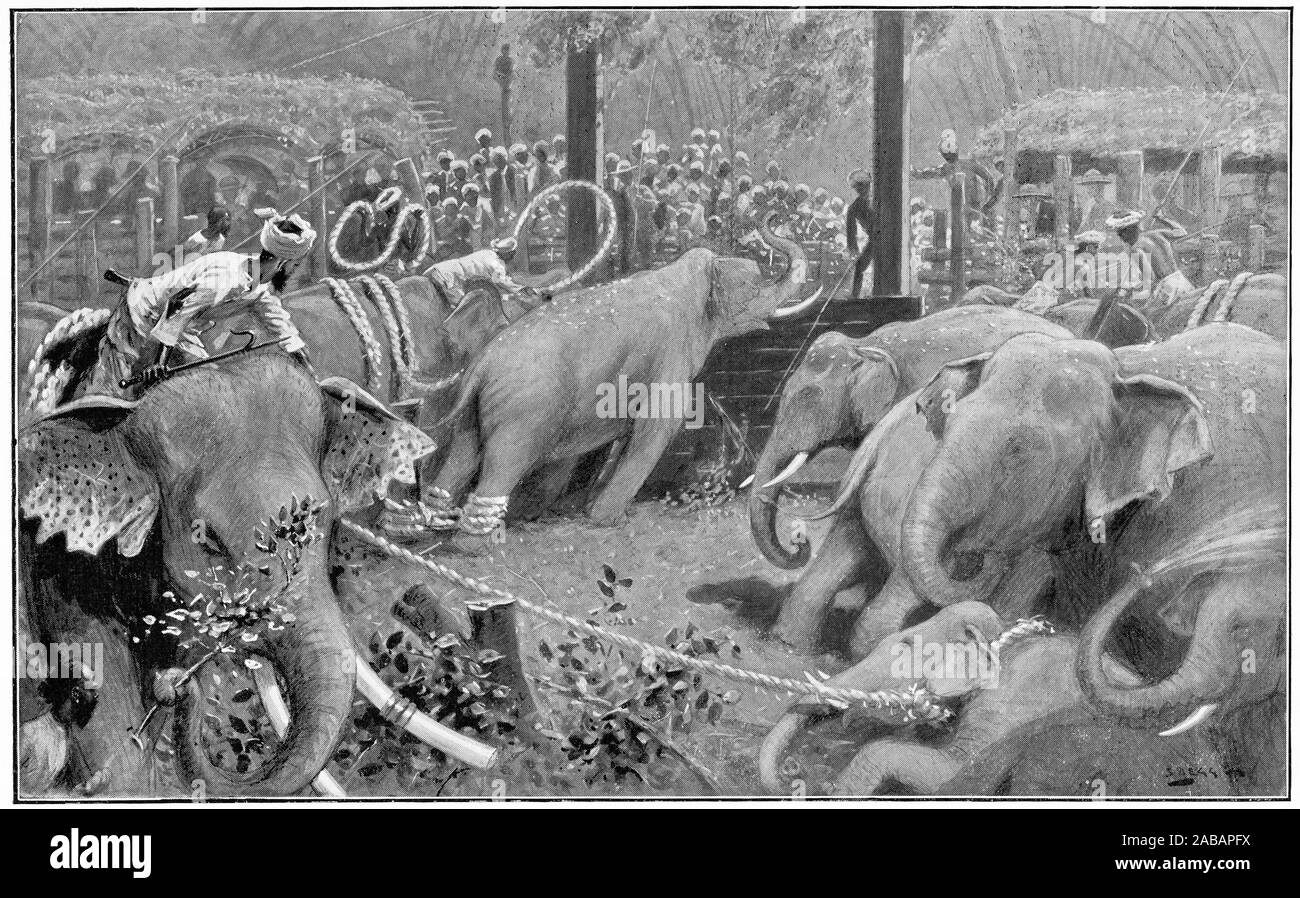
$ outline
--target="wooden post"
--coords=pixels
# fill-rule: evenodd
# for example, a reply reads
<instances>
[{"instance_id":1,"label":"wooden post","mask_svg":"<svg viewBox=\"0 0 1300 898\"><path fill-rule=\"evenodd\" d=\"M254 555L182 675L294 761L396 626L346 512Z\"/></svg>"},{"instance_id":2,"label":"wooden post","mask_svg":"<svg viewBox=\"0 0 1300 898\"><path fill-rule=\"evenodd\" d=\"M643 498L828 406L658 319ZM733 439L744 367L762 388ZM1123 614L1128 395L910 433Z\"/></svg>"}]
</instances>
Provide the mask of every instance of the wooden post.
<instances>
[{"instance_id":1,"label":"wooden post","mask_svg":"<svg viewBox=\"0 0 1300 898\"><path fill-rule=\"evenodd\" d=\"M566 64L566 139L568 150L565 177L599 183L598 175L600 138L599 133L599 51L594 41L581 51L569 47ZM592 258L599 247L600 239L595 198L586 190L572 189L566 198L567 210L567 262L570 270L576 270Z\"/></svg>"},{"instance_id":2,"label":"wooden post","mask_svg":"<svg viewBox=\"0 0 1300 898\"><path fill-rule=\"evenodd\" d=\"M79 232L75 245L75 280L79 303L89 306L95 295L94 269L95 263L95 235L94 210L80 210L74 216L73 225Z\"/></svg>"},{"instance_id":3,"label":"wooden post","mask_svg":"<svg viewBox=\"0 0 1300 898\"><path fill-rule=\"evenodd\" d=\"M875 191L875 234L871 235L874 268L872 295L878 297L901 295L905 275L910 285L909 168L909 106L910 50L912 43L912 13L905 10L890 9L874 11L873 154L873 179Z\"/></svg>"},{"instance_id":4,"label":"wooden post","mask_svg":"<svg viewBox=\"0 0 1300 898\"><path fill-rule=\"evenodd\" d=\"M425 209L426 214L429 210L424 192L424 186L416 166L411 158L404 158L396 162L394 167L397 174L399 183L407 198L405 203L413 203Z\"/></svg>"},{"instance_id":5,"label":"wooden post","mask_svg":"<svg viewBox=\"0 0 1300 898\"><path fill-rule=\"evenodd\" d=\"M1004 129L1003 154L1003 186L1002 191L1003 203L1003 239L1011 245L1019 241L1019 219L1020 201L1016 196L1018 189L1016 162L1018 151L1018 133L1015 128Z\"/></svg>"},{"instance_id":6,"label":"wooden post","mask_svg":"<svg viewBox=\"0 0 1300 898\"><path fill-rule=\"evenodd\" d=\"M1199 280L1206 283L1220 276L1222 263L1218 237L1212 234L1206 234L1201 236L1200 245L1200 260L1201 266L1199 276Z\"/></svg>"},{"instance_id":7,"label":"wooden post","mask_svg":"<svg viewBox=\"0 0 1300 898\"><path fill-rule=\"evenodd\" d=\"M1264 269L1265 259L1265 238L1266 230L1263 225L1253 224L1248 227L1247 260L1246 270L1258 273Z\"/></svg>"},{"instance_id":8,"label":"wooden post","mask_svg":"<svg viewBox=\"0 0 1300 898\"><path fill-rule=\"evenodd\" d=\"M29 165L28 250L29 270L33 270L44 261L51 245L52 199L51 166L49 158L44 156L33 157ZM51 298L54 276L52 262L30 285L32 301L41 299L41 290L44 285L44 298L47 302Z\"/></svg>"},{"instance_id":9,"label":"wooden post","mask_svg":"<svg viewBox=\"0 0 1300 898\"><path fill-rule=\"evenodd\" d=\"M180 235L180 208L178 166L178 160L175 156L167 155L160 160L158 169L161 194L162 244L165 252L173 256L177 255L176 250L182 239Z\"/></svg>"},{"instance_id":10,"label":"wooden post","mask_svg":"<svg viewBox=\"0 0 1300 898\"><path fill-rule=\"evenodd\" d=\"M1202 221L1212 227L1216 227L1220 217L1218 200L1221 176L1221 154L1218 147L1203 150L1199 155L1199 180Z\"/></svg>"},{"instance_id":11,"label":"wooden post","mask_svg":"<svg viewBox=\"0 0 1300 898\"><path fill-rule=\"evenodd\" d=\"M1053 194L1055 206L1055 236L1058 246L1062 246L1071 239L1071 218L1073 194L1072 168L1071 157L1067 154L1058 154L1054 160Z\"/></svg>"},{"instance_id":12,"label":"wooden post","mask_svg":"<svg viewBox=\"0 0 1300 898\"><path fill-rule=\"evenodd\" d=\"M951 223L951 238L950 265L951 289L950 300L954 305L965 294L965 227L966 221L965 198L965 182L966 176L964 172L957 172L951 176L951 199L950 203Z\"/></svg>"},{"instance_id":13,"label":"wooden post","mask_svg":"<svg viewBox=\"0 0 1300 898\"><path fill-rule=\"evenodd\" d=\"M1116 202L1122 208L1131 209L1142 208L1142 188L1144 173L1143 151L1126 151L1118 154L1118 171L1116 185Z\"/></svg>"},{"instance_id":14,"label":"wooden post","mask_svg":"<svg viewBox=\"0 0 1300 898\"><path fill-rule=\"evenodd\" d=\"M316 280L328 276L328 249L327 244L329 232L325 190L321 189L325 182L324 171L324 156L317 156L308 160L309 193L313 194L310 209L310 219L312 227L317 232L317 238L312 250L311 263L311 277Z\"/></svg>"},{"instance_id":15,"label":"wooden post","mask_svg":"<svg viewBox=\"0 0 1300 898\"><path fill-rule=\"evenodd\" d=\"M154 202L152 197L143 197L137 200L135 212L135 240L136 246L135 267L138 278L151 276L154 247Z\"/></svg>"},{"instance_id":16,"label":"wooden post","mask_svg":"<svg viewBox=\"0 0 1300 898\"><path fill-rule=\"evenodd\" d=\"M947 249L949 243L948 214L947 210L934 209L932 249L936 252Z\"/></svg>"}]
</instances>

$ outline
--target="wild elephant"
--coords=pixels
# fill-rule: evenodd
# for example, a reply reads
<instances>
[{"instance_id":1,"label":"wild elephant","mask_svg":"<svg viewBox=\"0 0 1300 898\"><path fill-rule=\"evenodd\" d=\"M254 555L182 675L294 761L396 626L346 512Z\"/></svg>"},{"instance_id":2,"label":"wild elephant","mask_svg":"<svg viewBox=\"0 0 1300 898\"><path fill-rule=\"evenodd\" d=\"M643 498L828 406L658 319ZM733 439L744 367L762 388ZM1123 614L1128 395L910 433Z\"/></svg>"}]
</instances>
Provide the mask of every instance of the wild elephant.
<instances>
[{"instance_id":1,"label":"wild elephant","mask_svg":"<svg viewBox=\"0 0 1300 898\"><path fill-rule=\"evenodd\" d=\"M203 779L210 794L285 795L304 789L325 765L352 707L357 658L331 584L332 521L344 511L371 506L393 480L412 482L414 463L431 448L429 439L351 382L336 379L319 386L300 365L275 349L183 372L149 389L135 403L95 396L74 400L21 431L16 445L21 591L29 603L31 637L41 644L101 644L104 651L98 705L84 726L71 732L83 776L108 771L109 789L122 794L149 794L152 751L141 751L129 737L154 699L175 702L173 740L182 783ZM286 613L258 629L254 649L281 674L293 720L272 756L259 769L243 774L218 768L201 748L203 703L199 689L179 684L177 665L194 659L150 621L214 613L215 592L203 589L199 572L234 571L243 563L266 566L251 586L273 596ZM261 540L282 526L304 535L314 514L322 538L299 544L292 566ZM71 682L51 680L56 708ZM152 677L164 670L162 694ZM308 515L306 496L321 504ZM303 513L286 519L286 505ZM200 602L202 591L209 591L207 611Z\"/></svg>"},{"instance_id":2,"label":"wild elephant","mask_svg":"<svg viewBox=\"0 0 1300 898\"><path fill-rule=\"evenodd\" d=\"M901 566L921 598L938 606L988 598L1026 550L1048 551L1054 571L1053 621L1077 631L1123 587L1135 569L1149 570L1179 546L1215 539L1222 521L1248 518L1276 505L1286 483L1286 352L1273 338L1241 325L1211 324L1159 343L1110 351L1091 341L1055 340L1034 333L1015 337L993 352L948 364L923 391L919 403L939 444L910 497L901 530ZM1111 650L1144 681L1163 681L1185 661L1199 621L1230 621L1241 589L1260 575L1226 568L1206 572L1194 590L1148 590L1127 609ZM1187 701L1143 708L1150 721L1173 722ZM849 481L835 505L842 508L855 499L858 484ZM957 557L967 561L959 575L952 566ZM1206 693L1198 687L1184 697L1189 701Z\"/></svg>"},{"instance_id":3,"label":"wild elephant","mask_svg":"<svg viewBox=\"0 0 1300 898\"><path fill-rule=\"evenodd\" d=\"M903 398L871 429L843 480L858 484L855 499L837 510L827 537L783 603L773 633L790 647L808 654L822 644L828 611L839 595L838 607L858 611L847 645L851 658L864 658L880 640L902 629L905 621L923 611L923 603L900 566L901 521L918 478L932 458L937 444L927 431L925 419L915 411L919 391ZM1026 614L1050 577L1050 564L1042 553L1026 552L1017 561L1015 573L1005 578L988 602L1003 615ZM965 562L959 559L951 562L956 570ZM807 515L812 520L826 515Z\"/></svg>"},{"instance_id":4,"label":"wild elephant","mask_svg":"<svg viewBox=\"0 0 1300 898\"><path fill-rule=\"evenodd\" d=\"M756 546L771 563L786 570L805 565L811 550L805 543L790 552L780 542L775 531L778 487L821 449L835 445L856 445L906 395L922 387L946 362L991 350L1015 334L1033 332L1056 337L1070 337L1070 332L1033 314L984 305L953 308L912 321L891 323L858 340L831 331L817 338L783 388L773 428L755 468L749 500L750 525Z\"/></svg>"},{"instance_id":5,"label":"wild elephant","mask_svg":"<svg viewBox=\"0 0 1300 898\"><path fill-rule=\"evenodd\" d=\"M980 795L1003 794L1066 795L1102 794L1184 796L1227 794L1226 781L1171 783L1165 771L1169 766L1186 765L1215 768L1218 760L1210 744L1196 733L1167 738L1131 730L1089 706L1072 671L1078 639L1052 634L1036 621L1007 622L982 602L960 602L941 609L933 617L886 640L857 665L827 682L829 686L897 696L910 703L918 690L947 712L947 720L899 714L897 702L874 707L835 708L806 699L792 706L768 736L759 754L760 780L769 792L782 792L780 764L796 735L844 712L876 721L875 735L836 777L834 795L870 796L885 788L932 795ZM1136 683L1132 674L1108 656L1098 659L1119 682Z\"/></svg>"},{"instance_id":6,"label":"wild elephant","mask_svg":"<svg viewBox=\"0 0 1300 898\"><path fill-rule=\"evenodd\" d=\"M796 315L814 303L819 292L788 308L804 281L805 259L801 246L763 230L763 238L789 258L789 269L778 282L765 286L753 260L722 257L707 249L694 249L669 265L609 284L572 291L530 312L499 334L484 348L463 380L460 396L450 418L452 433L447 459L424 498L430 527L483 533L494 529L504 517L510 495L524 475L543 465L553 492L559 492L580 455L618 440L623 445L589 512L594 521L608 525L623 520L627 507L684 421L685 404L695 400L693 380L717 340L766 327L767 318ZM647 402L631 403L632 387L650 394ZM456 501L478 479L464 509L456 509Z\"/></svg>"}]
</instances>

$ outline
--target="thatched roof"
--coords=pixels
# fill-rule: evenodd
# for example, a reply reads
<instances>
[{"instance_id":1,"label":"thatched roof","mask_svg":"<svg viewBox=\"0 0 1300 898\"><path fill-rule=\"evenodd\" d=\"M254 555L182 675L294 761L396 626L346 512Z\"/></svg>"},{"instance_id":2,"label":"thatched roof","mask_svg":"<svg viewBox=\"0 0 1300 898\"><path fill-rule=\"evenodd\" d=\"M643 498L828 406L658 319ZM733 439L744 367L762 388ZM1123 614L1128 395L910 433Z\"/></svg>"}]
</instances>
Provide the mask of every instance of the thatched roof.
<instances>
[{"instance_id":1,"label":"thatched roof","mask_svg":"<svg viewBox=\"0 0 1300 898\"><path fill-rule=\"evenodd\" d=\"M1224 159L1257 156L1286 157L1288 102L1280 93L1232 93L1221 99L1217 95L1171 87L1164 89L1142 89L1105 91L1057 90L1012 110L980 132L975 150L978 155L994 155L1001 151L1003 129L1014 128L1018 133L1018 149L1057 154L1082 152L1098 156L1112 156L1122 151L1143 150L1189 151L1209 119L1210 125L1199 148L1220 148Z\"/></svg>"},{"instance_id":2,"label":"thatched roof","mask_svg":"<svg viewBox=\"0 0 1300 898\"><path fill-rule=\"evenodd\" d=\"M154 147L192 116L196 116L172 143L179 149L198 136L224 126L240 125L281 134L286 142L313 153L338 142L344 129L351 128L404 154L417 150L420 120L404 93L380 83L348 76L288 78L262 74L222 76L189 69L168 75L113 74L84 77L56 76L27 81L17 99L19 154L36 153L52 129L57 146L77 137L113 133L130 135L142 147Z\"/></svg>"}]
</instances>

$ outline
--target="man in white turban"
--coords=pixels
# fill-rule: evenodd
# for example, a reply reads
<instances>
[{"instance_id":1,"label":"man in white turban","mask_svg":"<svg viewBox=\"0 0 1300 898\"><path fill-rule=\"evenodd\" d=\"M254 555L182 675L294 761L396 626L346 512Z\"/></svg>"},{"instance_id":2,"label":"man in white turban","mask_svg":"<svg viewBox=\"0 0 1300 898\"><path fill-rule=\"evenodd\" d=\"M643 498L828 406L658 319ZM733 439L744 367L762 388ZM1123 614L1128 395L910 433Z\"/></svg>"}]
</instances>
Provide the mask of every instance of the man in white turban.
<instances>
[{"instance_id":1,"label":"man in white turban","mask_svg":"<svg viewBox=\"0 0 1300 898\"><path fill-rule=\"evenodd\" d=\"M272 209L255 210L264 223L260 235L261 252L256 256L226 251L211 253L153 277L128 280L124 297L109 321L87 392L131 398L130 388L123 389L118 382L139 376L144 387L166 378L168 359L174 349L194 360L208 357L196 323L233 318L246 313L254 315L270 339L279 339L281 347L310 368L305 345L279 298L295 266L310 253L316 234L298 214L284 216ZM105 276L120 283L127 280L110 271Z\"/></svg>"}]
</instances>

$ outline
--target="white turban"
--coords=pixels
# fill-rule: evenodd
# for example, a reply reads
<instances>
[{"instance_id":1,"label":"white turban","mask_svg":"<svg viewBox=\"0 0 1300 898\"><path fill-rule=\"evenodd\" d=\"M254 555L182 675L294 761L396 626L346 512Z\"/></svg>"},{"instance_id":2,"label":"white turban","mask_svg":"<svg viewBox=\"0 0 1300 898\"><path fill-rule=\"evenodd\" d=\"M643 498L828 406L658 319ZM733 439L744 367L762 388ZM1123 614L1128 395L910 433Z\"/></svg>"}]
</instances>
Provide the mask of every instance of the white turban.
<instances>
[{"instance_id":1,"label":"white turban","mask_svg":"<svg viewBox=\"0 0 1300 898\"><path fill-rule=\"evenodd\" d=\"M294 261L302 259L309 253L317 235L305 219L295 213L288 216L282 215L273 208L255 209L255 214L259 217L265 219L260 235L260 243L262 248L279 258ZM281 228L284 223L292 224L300 229L301 233L292 233Z\"/></svg>"}]
</instances>

